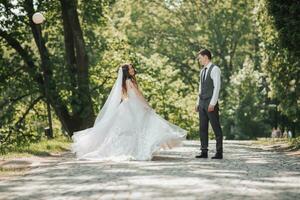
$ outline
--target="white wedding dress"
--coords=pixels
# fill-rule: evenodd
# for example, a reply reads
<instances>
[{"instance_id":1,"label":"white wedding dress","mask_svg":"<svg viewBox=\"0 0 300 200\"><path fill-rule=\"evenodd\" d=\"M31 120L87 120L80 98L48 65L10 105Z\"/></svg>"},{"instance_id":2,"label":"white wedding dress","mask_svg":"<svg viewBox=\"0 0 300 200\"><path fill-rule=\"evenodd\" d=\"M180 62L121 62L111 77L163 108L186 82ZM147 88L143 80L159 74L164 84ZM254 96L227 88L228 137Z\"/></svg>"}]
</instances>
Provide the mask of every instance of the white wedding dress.
<instances>
[{"instance_id":1,"label":"white wedding dress","mask_svg":"<svg viewBox=\"0 0 300 200\"><path fill-rule=\"evenodd\" d=\"M151 160L155 152L162 148L165 149L181 145L186 136L186 131L170 123L161 117L153 110L139 93L130 80L126 80L128 98L121 100L122 82L122 71L120 68L117 80L104 106L98 115L98 116L93 127L81 131L75 132L72 137L73 141L71 151L76 154L77 159L98 160L110 160L114 161L129 160Z\"/></svg>"}]
</instances>

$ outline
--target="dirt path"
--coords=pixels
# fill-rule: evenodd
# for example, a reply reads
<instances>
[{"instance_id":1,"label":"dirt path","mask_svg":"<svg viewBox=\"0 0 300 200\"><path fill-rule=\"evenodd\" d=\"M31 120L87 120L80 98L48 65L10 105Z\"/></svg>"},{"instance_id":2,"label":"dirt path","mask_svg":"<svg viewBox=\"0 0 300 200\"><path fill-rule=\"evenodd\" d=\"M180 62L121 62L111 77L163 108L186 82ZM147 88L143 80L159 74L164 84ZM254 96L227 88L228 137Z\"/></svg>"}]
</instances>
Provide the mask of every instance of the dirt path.
<instances>
[{"instance_id":1,"label":"dirt path","mask_svg":"<svg viewBox=\"0 0 300 200\"><path fill-rule=\"evenodd\" d=\"M9 179L0 181L0 199L31 199L49 199L53 200L60 199L171 199L243 199L273 199L298 199L300 195L300 158L295 156L288 156L282 153L268 151L252 147L250 141L224 141L224 160L198 159L193 158L198 153L199 141L186 141L184 146L173 150L162 152L153 161L143 162L106 162L76 161L71 153L67 153L62 157L58 157L56 161L34 168L27 174ZM214 142L210 141L210 147L214 148ZM214 155L212 150L210 156Z\"/></svg>"}]
</instances>

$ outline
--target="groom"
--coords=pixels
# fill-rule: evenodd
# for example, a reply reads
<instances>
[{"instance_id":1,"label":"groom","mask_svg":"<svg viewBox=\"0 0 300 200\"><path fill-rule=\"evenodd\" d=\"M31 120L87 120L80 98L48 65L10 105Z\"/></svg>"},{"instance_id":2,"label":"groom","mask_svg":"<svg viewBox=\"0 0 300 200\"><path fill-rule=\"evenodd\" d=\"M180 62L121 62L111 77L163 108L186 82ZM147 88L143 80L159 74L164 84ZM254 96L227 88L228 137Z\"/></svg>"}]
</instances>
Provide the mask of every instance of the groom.
<instances>
[{"instance_id":1,"label":"groom","mask_svg":"<svg viewBox=\"0 0 300 200\"><path fill-rule=\"evenodd\" d=\"M211 159L223 159L223 136L222 131L219 120L219 109L218 100L221 83L220 77L221 73L220 68L212 63L211 60L212 56L210 51L206 49L202 49L198 54L197 59L203 68L200 73L199 95L198 96L196 108L195 107L196 112L199 112L200 124L201 154L196 156L196 158L208 158L208 123L210 122L213 130L216 137L216 154Z\"/></svg>"}]
</instances>

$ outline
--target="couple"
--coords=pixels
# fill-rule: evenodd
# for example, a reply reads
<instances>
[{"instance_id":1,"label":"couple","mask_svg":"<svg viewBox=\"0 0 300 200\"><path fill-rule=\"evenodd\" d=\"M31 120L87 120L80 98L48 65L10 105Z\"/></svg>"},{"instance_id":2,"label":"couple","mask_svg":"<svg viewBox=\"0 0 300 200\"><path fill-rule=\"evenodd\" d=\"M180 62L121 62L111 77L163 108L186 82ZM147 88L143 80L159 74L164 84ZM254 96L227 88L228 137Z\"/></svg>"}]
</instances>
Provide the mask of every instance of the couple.
<instances>
[{"instance_id":1,"label":"couple","mask_svg":"<svg viewBox=\"0 0 300 200\"><path fill-rule=\"evenodd\" d=\"M72 137L73 141L72 146L72 152L76 153L77 159L98 160L111 160L115 161L130 160L151 160L155 152L162 148L167 149L181 145L186 136L186 131L170 123L158 115L150 106L142 94L135 77L136 72L132 64L126 64L119 68L117 79L103 107L99 113L96 119L93 127L81 131L75 132ZM199 51L199 61L208 69L206 73L201 70L201 74L205 74L205 78L201 79L201 92L198 109L200 117L200 132L202 153L196 158L207 158L208 134L208 121L210 120L216 134L218 152L215 157L220 159L222 155L222 141L220 141L222 134L218 120L218 105L215 104L218 98L220 79L219 67L209 64L211 56L208 50ZM208 105L210 99L216 106Z\"/></svg>"}]
</instances>

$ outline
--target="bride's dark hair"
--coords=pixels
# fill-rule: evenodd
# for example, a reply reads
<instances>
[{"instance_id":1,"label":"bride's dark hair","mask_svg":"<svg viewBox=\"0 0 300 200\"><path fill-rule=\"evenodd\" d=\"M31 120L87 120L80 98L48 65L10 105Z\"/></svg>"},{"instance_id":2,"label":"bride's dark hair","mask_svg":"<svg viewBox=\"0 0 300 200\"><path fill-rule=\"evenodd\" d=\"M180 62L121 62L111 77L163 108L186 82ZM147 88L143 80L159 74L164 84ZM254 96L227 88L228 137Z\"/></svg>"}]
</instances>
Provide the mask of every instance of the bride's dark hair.
<instances>
[{"instance_id":1,"label":"bride's dark hair","mask_svg":"<svg viewBox=\"0 0 300 200\"><path fill-rule=\"evenodd\" d=\"M122 68L123 73L122 86L122 90L123 94L126 94L127 96L126 80L129 80L127 79L131 80L137 87L137 82L135 77L136 71L133 65L131 64L125 64L121 66ZM134 76L130 75L129 70L130 65L134 70L134 75L132 75Z\"/></svg>"}]
</instances>

